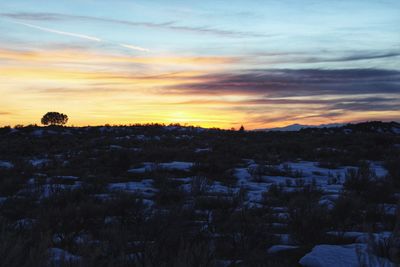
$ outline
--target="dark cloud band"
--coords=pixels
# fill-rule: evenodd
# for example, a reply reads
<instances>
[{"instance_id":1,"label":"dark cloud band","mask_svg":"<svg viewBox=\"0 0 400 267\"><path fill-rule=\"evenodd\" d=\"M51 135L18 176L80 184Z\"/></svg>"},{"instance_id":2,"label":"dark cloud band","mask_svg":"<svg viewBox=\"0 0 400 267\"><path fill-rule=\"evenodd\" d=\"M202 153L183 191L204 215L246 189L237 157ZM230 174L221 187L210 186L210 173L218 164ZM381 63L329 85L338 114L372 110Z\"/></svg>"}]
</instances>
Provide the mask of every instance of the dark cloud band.
<instances>
[{"instance_id":1,"label":"dark cloud band","mask_svg":"<svg viewBox=\"0 0 400 267\"><path fill-rule=\"evenodd\" d=\"M314 69L271 69L267 70L252 70L244 72L232 73L225 73L201 76L197 78L200 82L182 84L178 86L170 87L171 92L177 93L208 94L224 94L228 93L251 94L261 94L273 97L303 96L324 95L354 95L384 93L400 93L400 72L394 70L372 69L342 69L336 70Z\"/></svg>"}]
</instances>

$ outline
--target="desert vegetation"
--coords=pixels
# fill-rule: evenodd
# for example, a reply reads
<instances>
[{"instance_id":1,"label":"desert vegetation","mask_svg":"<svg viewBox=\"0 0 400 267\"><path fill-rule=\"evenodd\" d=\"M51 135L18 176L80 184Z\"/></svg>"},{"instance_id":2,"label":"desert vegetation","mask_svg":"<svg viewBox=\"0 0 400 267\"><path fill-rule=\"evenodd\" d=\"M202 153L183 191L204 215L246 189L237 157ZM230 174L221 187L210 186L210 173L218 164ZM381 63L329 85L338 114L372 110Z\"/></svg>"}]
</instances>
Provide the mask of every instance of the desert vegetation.
<instances>
[{"instance_id":1,"label":"desert vegetation","mask_svg":"<svg viewBox=\"0 0 400 267\"><path fill-rule=\"evenodd\" d=\"M368 122L335 128L307 129L295 132L236 131L160 124L92 127L40 127L36 125L0 128L0 244L1 266L288 266L307 265L307 255L329 247L332 251L356 247L357 259L361 266L375 266L374 262L399 264L400 260L398 204L400 189L400 125L396 123Z\"/></svg>"}]
</instances>

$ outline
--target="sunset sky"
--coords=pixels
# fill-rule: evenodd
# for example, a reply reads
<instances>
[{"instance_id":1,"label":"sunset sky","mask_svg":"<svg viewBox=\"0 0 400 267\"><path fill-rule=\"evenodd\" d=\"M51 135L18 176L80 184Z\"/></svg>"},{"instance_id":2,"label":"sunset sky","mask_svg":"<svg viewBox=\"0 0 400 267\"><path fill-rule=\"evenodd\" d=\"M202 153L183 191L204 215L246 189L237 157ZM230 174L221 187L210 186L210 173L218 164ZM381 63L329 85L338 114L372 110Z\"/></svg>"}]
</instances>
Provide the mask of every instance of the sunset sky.
<instances>
[{"instance_id":1,"label":"sunset sky","mask_svg":"<svg viewBox=\"0 0 400 267\"><path fill-rule=\"evenodd\" d=\"M169 123L186 123L205 127L236 128L243 124L248 129L283 126L294 123L311 124L373 120L400 120L400 0L333 0L329 1L305 0L202 1L66 0L51 1L29 0L0 1L0 125L39 123L42 115L48 111L58 111L70 115L69 125L123 124L152 122Z\"/></svg>"}]
</instances>

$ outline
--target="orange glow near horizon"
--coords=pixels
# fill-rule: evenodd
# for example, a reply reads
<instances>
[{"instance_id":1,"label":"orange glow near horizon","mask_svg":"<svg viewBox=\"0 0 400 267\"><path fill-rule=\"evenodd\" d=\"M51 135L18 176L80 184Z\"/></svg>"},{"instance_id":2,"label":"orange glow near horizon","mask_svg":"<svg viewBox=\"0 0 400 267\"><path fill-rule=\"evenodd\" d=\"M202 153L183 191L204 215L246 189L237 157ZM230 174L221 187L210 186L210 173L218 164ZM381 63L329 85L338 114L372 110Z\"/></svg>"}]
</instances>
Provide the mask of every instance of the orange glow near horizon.
<instances>
[{"instance_id":1,"label":"orange glow near horizon","mask_svg":"<svg viewBox=\"0 0 400 267\"><path fill-rule=\"evenodd\" d=\"M205 74L204 70L192 70L178 71L173 69L178 65L190 65L225 64L232 61L228 58L207 57L201 58L179 57L145 58L85 54L79 50L74 53L59 51L32 53L4 50L0 50L0 58L10 60L9 64L0 66L0 82L7 97L7 101L0 100L2 108L8 112L1 115L0 126L8 125L38 123L43 113L49 110L55 110L68 114L70 118L69 125L75 125L79 126L88 125L148 123L185 123L209 127L230 127L230 119L221 112L214 112L188 107L191 105L173 105L172 103L188 99L181 95L175 96L168 93L162 93L162 99L158 99L162 87L174 86L183 82L197 82L197 77ZM124 69L124 63L135 63L146 64L150 68L157 68L146 72L132 73ZM102 63L107 66L107 70L97 70L96 63ZM166 69L157 69L158 65L172 66L173 72ZM86 60L90 60L90 65L86 66Z\"/></svg>"},{"instance_id":2,"label":"orange glow near horizon","mask_svg":"<svg viewBox=\"0 0 400 267\"><path fill-rule=\"evenodd\" d=\"M315 124L357 121L366 119L397 118L398 113L394 111L381 111L369 112L361 111L345 112L329 118L324 116L324 106L320 104L294 103L292 101L312 99L311 97L293 99L288 97L279 100L279 103L259 103L257 98L266 96L256 92L226 91L211 90L191 92L191 88L185 86L206 84L215 79L206 75L232 71L232 63L240 61L237 57L194 57L162 56L134 57L86 52L78 50L55 50L32 52L1 49L0 58L4 63L0 65L0 82L3 96L0 100L0 125L32 124L39 123L42 115L48 111L57 111L65 113L70 117L69 124L77 126L115 124L154 123L178 123L204 127L237 128L242 124L248 129L285 126L292 123ZM338 99L342 96L331 96Z\"/></svg>"}]
</instances>

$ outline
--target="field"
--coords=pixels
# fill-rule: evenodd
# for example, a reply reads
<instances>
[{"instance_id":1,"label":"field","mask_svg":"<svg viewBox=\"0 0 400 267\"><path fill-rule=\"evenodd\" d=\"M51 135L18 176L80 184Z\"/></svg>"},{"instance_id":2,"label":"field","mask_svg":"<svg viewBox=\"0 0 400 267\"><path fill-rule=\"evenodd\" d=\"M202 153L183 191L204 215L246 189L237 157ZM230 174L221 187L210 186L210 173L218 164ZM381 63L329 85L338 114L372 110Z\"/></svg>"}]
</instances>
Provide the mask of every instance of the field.
<instances>
[{"instance_id":1,"label":"field","mask_svg":"<svg viewBox=\"0 0 400 267\"><path fill-rule=\"evenodd\" d=\"M89 127L25 126L0 128L0 266L300 266L338 266L346 263L350 266L388 266L392 263L400 263L400 233L397 206L400 196L400 123L367 122L334 128L306 129L294 132L236 131L172 125L140 125Z\"/></svg>"}]
</instances>

